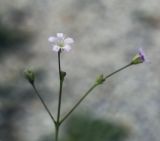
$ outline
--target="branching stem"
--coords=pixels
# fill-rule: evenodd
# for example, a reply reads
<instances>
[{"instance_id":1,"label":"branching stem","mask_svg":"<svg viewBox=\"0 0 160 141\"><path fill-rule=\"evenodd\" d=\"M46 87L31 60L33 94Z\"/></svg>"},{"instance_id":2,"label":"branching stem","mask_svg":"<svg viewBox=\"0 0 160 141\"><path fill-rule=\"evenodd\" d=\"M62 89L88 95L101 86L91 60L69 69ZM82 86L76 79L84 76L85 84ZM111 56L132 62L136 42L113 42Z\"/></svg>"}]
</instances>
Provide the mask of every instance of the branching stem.
<instances>
[{"instance_id":1,"label":"branching stem","mask_svg":"<svg viewBox=\"0 0 160 141\"><path fill-rule=\"evenodd\" d=\"M78 106L88 95L89 93L99 85L101 85L96 83L92 85L88 90L80 99L73 107L62 119L60 122L61 125L71 114ZM104 77L104 81L107 81L105 80L117 73L132 65L133 64L129 64L119 69L108 75Z\"/></svg>"}]
</instances>

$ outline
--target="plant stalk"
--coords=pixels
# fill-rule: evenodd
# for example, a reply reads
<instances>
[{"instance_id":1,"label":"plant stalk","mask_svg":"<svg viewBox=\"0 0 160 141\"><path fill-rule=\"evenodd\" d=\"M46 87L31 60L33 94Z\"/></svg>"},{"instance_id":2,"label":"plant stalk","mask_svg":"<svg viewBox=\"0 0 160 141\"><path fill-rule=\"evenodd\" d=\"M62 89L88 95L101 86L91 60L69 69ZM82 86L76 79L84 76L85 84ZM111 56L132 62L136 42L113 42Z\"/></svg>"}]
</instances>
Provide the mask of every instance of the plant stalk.
<instances>
[{"instance_id":1,"label":"plant stalk","mask_svg":"<svg viewBox=\"0 0 160 141\"><path fill-rule=\"evenodd\" d=\"M59 83L60 81L59 86L60 84L59 88L59 92L58 107L57 118L55 130L56 130L55 141L58 141L59 130L60 124L60 120L61 108L62 94L63 81L64 79L62 77L61 71L62 73L61 68L61 57L60 59L61 50L59 50L58 55L58 63L59 77Z\"/></svg>"},{"instance_id":2,"label":"plant stalk","mask_svg":"<svg viewBox=\"0 0 160 141\"><path fill-rule=\"evenodd\" d=\"M32 86L36 94L40 100L44 107L47 112L52 120L55 125L56 123L56 122L48 107L45 103L43 99L37 89L35 85L36 84L32 84Z\"/></svg>"}]
</instances>

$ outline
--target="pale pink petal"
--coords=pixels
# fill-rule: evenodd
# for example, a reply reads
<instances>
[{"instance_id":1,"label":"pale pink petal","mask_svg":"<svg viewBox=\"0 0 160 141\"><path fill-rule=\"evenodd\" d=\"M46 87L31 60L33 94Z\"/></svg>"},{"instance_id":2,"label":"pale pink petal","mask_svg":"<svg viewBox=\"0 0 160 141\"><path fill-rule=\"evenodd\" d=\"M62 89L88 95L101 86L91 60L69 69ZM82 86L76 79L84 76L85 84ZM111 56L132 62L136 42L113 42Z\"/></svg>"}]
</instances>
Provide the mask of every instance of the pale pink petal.
<instances>
[{"instance_id":1,"label":"pale pink petal","mask_svg":"<svg viewBox=\"0 0 160 141\"><path fill-rule=\"evenodd\" d=\"M141 48L139 48L138 51L140 56L142 60L142 61L147 62L149 62L148 58L147 58L145 53L143 49Z\"/></svg>"},{"instance_id":2,"label":"pale pink petal","mask_svg":"<svg viewBox=\"0 0 160 141\"><path fill-rule=\"evenodd\" d=\"M66 38L64 41L65 44L70 44L74 43L74 40L71 38Z\"/></svg>"},{"instance_id":3,"label":"pale pink petal","mask_svg":"<svg viewBox=\"0 0 160 141\"><path fill-rule=\"evenodd\" d=\"M57 37L59 38L63 38L64 40L64 34L62 33L57 33Z\"/></svg>"},{"instance_id":4,"label":"pale pink petal","mask_svg":"<svg viewBox=\"0 0 160 141\"><path fill-rule=\"evenodd\" d=\"M49 42L54 42L58 39L56 37L52 36L51 35L48 39Z\"/></svg>"},{"instance_id":5,"label":"pale pink petal","mask_svg":"<svg viewBox=\"0 0 160 141\"><path fill-rule=\"evenodd\" d=\"M53 51L58 52L60 49L60 47L56 45L54 45L52 49Z\"/></svg>"},{"instance_id":6,"label":"pale pink petal","mask_svg":"<svg viewBox=\"0 0 160 141\"><path fill-rule=\"evenodd\" d=\"M69 52L71 50L71 46L67 45L66 45L62 48L66 51Z\"/></svg>"}]
</instances>

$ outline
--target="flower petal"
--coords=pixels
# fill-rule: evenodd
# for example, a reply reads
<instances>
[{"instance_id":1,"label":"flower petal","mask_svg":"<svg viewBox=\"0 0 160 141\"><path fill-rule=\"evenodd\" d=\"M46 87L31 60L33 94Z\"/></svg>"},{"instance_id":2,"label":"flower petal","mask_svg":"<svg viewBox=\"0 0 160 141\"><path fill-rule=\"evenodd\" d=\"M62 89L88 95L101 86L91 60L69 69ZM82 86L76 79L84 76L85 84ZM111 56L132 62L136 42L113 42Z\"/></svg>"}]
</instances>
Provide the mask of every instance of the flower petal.
<instances>
[{"instance_id":1,"label":"flower petal","mask_svg":"<svg viewBox=\"0 0 160 141\"><path fill-rule=\"evenodd\" d=\"M66 38L64 41L65 44L70 44L74 43L74 40L71 38Z\"/></svg>"},{"instance_id":2,"label":"flower petal","mask_svg":"<svg viewBox=\"0 0 160 141\"><path fill-rule=\"evenodd\" d=\"M58 39L56 37L52 36L51 35L48 39L49 42L54 42Z\"/></svg>"},{"instance_id":3,"label":"flower petal","mask_svg":"<svg viewBox=\"0 0 160 141\"><path fill-rule=\"evenodd\" d=\"M63 48L63 50L67 51L68 53L71 49L71 46L67 45L66 44Z\"/></svg>"},{"instance_id":4,"label":"flower petal","mask_svg":"<svg viewBox=\"0 0 160 141\"><path fill-rule=\"evenodd\" d=\"M57 37L60 38L64 39L64 34L62 33L57 33Z\"/></svg>"},{"instance_id":5,"label":"flower petal","mask_svg":"<svg viewBox=\"0 0 160 141\"><path fill-rule=\"evenodd\" d=\"M141 58L144 62L148 62L148 60L145 54L143 49L141 48L139 48L138 51Z\"/></svg>"},{"instance_id":6,"label":"flower petal","mask_svg":"<svg viewBox=\"0 0 160 141\"><path fill-rule=\"evenodd\" d=\"M58 52L60 49L60 47L56 45L54 45L52 49L53 51Z\"/></svg>"}]
</instances>

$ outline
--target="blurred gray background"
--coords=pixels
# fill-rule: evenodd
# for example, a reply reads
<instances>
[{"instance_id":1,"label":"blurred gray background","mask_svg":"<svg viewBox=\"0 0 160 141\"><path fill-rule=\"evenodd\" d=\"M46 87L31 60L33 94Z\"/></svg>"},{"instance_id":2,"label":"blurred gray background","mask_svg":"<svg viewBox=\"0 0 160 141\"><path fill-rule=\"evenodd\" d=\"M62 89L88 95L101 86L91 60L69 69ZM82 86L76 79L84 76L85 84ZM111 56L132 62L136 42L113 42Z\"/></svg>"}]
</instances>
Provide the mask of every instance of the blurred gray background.
<instances>
[{"instance_id":1,"label":"blurred gray background","mask_svg":"<svg viewBox=\"0 0 160 141\"><path fill-rule=\"evenodd\" d=\"M39 100L30 86L23 76L23 70L29 67L33 68L37 73L36 82L38 88L42 96L48 105L54 116L56 115L58 92L58 85L57 54L52 52L47 39L50 35L54 35L58 32L62 32L75 39L75 42L71 52L62 54L62 69L68 73L64 83L64 89L62 109L62 117L75 104L82 95L92 84L97 76L102 73L107 74L129 63L139 47L144 49L150 62L131 67L117 74L95 90L87 98L66 122L62 127L61 132L61 140L66 141L132 141L159 141L160 135L160 89L159 85L160 79L160 69L159 65L160 49L160 0L0 0L0 141L53 141L54 135L54 126Z\"/></svg>"}]
</instances>

